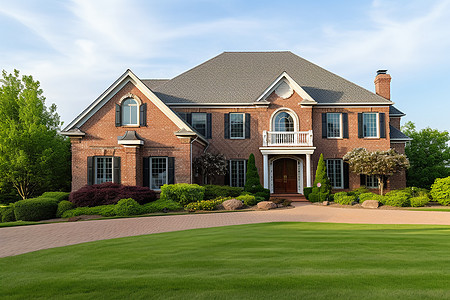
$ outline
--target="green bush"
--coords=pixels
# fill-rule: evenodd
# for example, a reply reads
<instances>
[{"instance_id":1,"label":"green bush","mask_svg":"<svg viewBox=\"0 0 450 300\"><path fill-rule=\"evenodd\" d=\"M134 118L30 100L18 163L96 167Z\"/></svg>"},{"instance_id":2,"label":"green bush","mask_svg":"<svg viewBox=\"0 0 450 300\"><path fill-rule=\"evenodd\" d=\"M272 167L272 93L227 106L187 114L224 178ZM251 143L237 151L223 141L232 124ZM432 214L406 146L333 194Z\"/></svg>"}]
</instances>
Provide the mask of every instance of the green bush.
<instances>
[{"instance_id":1,"label":"green bush","mask_svg":"<svg viewBox=\"0 0 450 300\"><path fill-rule=\"evenodd\" d=\"M14 212L14 207L13 205L9 205L11 206L0 207L0 222L11 222L16 221L15 215Z\"/></svg>"},{"instance_id":2,"label":"green bush","mask_svg":"<svg viewBox=\"0 0 450 300\"><path fill-rule=\"evenodd\" d=\"M62 215L63 218L68 218L83 215L99 215L107 217L115 216L116 214L115 209L115 205L100 205L102 206L88 207L79 207L69 210L65 211Z\"/></svg>"},{"instance_id":3,"label":"green bush","mask_svg":"<svg viewBox=\"0 0 450 300\"><path fill-rule=\"evenodd\" d=\"M355 201L357 200L356 196L346 195L341 195L337 196L338 193L334 195L334 202L343 205L350 205Z\"/></svg>"},{"instance_id":4,"label":"green bush","mask_svg":"<svg viewBox=\"0 0 450 300\"><path fill-rule=\"evenodd\" d=\"M243 189L239 187L222 186L218 185L204 185L205 189L204 198L206 200L214 199L218 197L236 197L240 195L242 193Z\"/></svg>"},{"instance_id":5,"label":"green bush","mask_svg":"<svg viewBox=\"0 0 450 300\"><path fill-rule=\"evenodd\" d=\"M321 154L319 160L318 165L316 171L315 178L311 194L309 196L309 200L312 202L318 202L328 200L329 196L331 193L331 186L330 181L327 175L326 166L325 162L323 158L323 154Z\"/></svg>"},{"instance_id":6,"label":"green bush","mask_svg":"<svg viewBox=\"0 0 450 300\"><path fill-rule=\"evenodd\" d=\"M228 198L224 198L220 197L219 198L211 200L204 200L196 202L192 202L188 204L185 206L185 210L192 211L205 210L210 211L215 209L217 205L218 205L224 202Z\"/></svg>"},{"instance_id":7,"label":"green bush","mask_svg":"<svg viewBox=\"0 0 450 300\"><path fill-rule=\"evenodd\" d=\"M58 202L64 200L68 200L69 198L70 193L66 192L46 192L37 198L51 198L57 200Z\"/></svg>"},{"instance_id":8,"label":"green bush","mask_svg":"<svg viewBox=\"0 0 450 300\"><path fill-rule=\"evenodd\" d=\"M74 204L72 202L65 200L59 201L56 213L56 217L59 218L61 218L64 212L68 210L70 210L74 208Z\"/></svg>"},{"instance_id":9,"label":"green bush","mask_svg":"<svg viewBox=\"0 0 450 300\"><path fill-rule=\"evenodd\" d=\"M410 194L410 197L414 197L425 196L429 198L429 192L428 190L424 188L412 187L408 187L404 189L401 190Z\"/></svg>"},{"instance_id":10,"label":"green bush","mask_svg":"<svg viewBox=\"0 0 450 300\"><path fill-rule=\"evenodd\" d=\"M126 198L128 199L123 199L119 200L117 204L115 206L115 212L117 216L127 216L138 215L142 213L141 205L131 198Z\"/></svg>"},{"instance_id":11,"label":"green bush","mask_svg":"<svg viewBox=\"0 0 450 300\"><path fill-rule=\"evenodd\" d=\"M39 197L39 198L28 199L24 200L17 201L14 205L14 211L16 220L27 221L37 221L55 218L56 214L57 207L57 203L56 199Z\"/></svg>"},{"instance_id":12,"label":"green bush","mask_svg":"<svg viewBox=\"0 0 450 300\"><path fill-rule=\"evenodd\" d=\"M268 189L264 189L263 187L263 191L256 192L253 194L257 197L261 197L266 201L268 201L270 198L270 190Z\"/></svg>"},{"instance_id":13,"label":"green bush","mask_svg":"<svg viewBox=\"0 0 450 300\"><path fill-rule=\"evenodd\" d=\"M334 193L333 196L334 202L336 202L340 200L342 198L350 195L351 197L352 195L346 192L337 192L339 193Z\"/></svg>"},{"instance_id":14,"label":"green bush","mask_svg":"<svg viewBox=\"0 0 450 300\"><path fill-rule=\"evenodd\" d=\"M364 186L360 186L360 187L352 191L353 195L354 195L358 197L360 195L365 193L369 193L371 191Z\"/></svg>"},{"instance_id":15,"label":"green bush","mask_svg":"<svg viewBox=\"0 0 450 300\"><path fill-rule=\"evenodd\" d=\"M158 200L143 205L142 208L142 213L151 213L167 211L177 211L182 209L183 208L181 204L177 202L170 200L158 199Z\"/></svg>"},{"instance_id":16,"label":"green bush","mask_svg":"<svg viewBox=\"0 0 450 300\"><path fill-rule=\"evenodd\" d=\"M184 206L188 204L188 203L200 201L204 199L205 187L194 184L180 183L178 184L174 184L168 185L166 184L161 187L161 194L160 198L166 200L171 200L179 203Z\"/></svg>"},{"instance_id":17,"label":"green bush","mask_svg":"<svg viewBox=\"0 0 450 300\"><path fill-rule=\"evenodd\" d=\"M413 197L409 199L412 207L422 207L426 205L431 200L426 196L419 196L417 197Z\"/></svg>"},{"instance_id":18,"label":"green bush","mask_svg":"<svg viewBox=\"0 0 450 300\"><path fill-rule=\"evenodd\" d=\"M446 205L444 206L450 205L450 175L449 177L436 179L432 186L431 185L431 189L430 193L433 199L442 205Z\"/></svg>"},{"instance_id":19,"label":"green bush","mask_svg":"<svg viewBox=\"0 0 450 300\"><path fill-rule=\"evenodd\" d=\"M401 190L395 190L388 192L384 197L384 203L382 203L389 206L402 207L406 207L410 206L410 195L408 192Z\"/></svg>"},{"instance_id":20,"label":"green bush","mask_svg":"<svg viewBox=\"0 0 450 300\"><path fill-rule=\"evenodd\" d=\"M309 200L309 196L312 192L312 187L304 187L303 189L304 195L307 200Z\"/></svg>"},{"instance_id":21,"label":"green bush","mask_svg":"<svg viewBox=\"0 0 450 300\"><path fill-rule=\"evenodd\" d=\"M255 193L265 191L260 182L260 178L256 167L254 154L252 153L251 153L247 162L246 180L244 188L244 192L245 191L252 193Z\"/></svg>"},{"instance_id":22,"label":"green bush","mask_svg":"<svg viewBox=\"0 0 450 300\"><path fill-rule=\"evenodd\" d=\"M242 196L238 196L236 199L241 201L247 206L252 206L256 205L259 201L257 200L255 196L251 195L240 195Z\"/></svg>"},{"instance_id":23,"label":"green bush","mask_svg":"<svg viewBox=\"0 0 450 300\"><path fill-rule=\"evenodd\" d=\"M359 203L362 203L366 200L377 200L377 196L380 196L376 194L371 192L366 192L368 193L363 193L359 195Z\"/></svg>"},{"instance_id":24,"label":"green bush","mask_svg":"<svg viewBox=\"0 0 450 300\"><path fill-rule=\"evenodd\" d=\"M329 199L330 195L329 193L316 192L315 194L314 192L309 195L309 199L307 199L311 202L320 202L327 201Z\"/></svg>"}]
</instances>

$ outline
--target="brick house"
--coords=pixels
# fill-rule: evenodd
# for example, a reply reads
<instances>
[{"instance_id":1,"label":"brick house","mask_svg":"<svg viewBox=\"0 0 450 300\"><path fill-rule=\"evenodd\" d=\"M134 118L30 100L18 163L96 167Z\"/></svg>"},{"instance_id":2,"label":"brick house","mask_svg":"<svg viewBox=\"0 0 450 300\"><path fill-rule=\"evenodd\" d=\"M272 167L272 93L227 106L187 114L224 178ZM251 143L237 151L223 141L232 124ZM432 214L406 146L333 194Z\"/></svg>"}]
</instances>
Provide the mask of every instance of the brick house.
<instances>
[{"instance_id":1,"label":"brick house","mask_svg":"<svg viewBox=\"0 0 450 300\"><path fill-rule=\"evenodd\" d=\"M222 153L228 158L229 174L216 178L216 183L242 187L245 182L246 162L250 153L254 153L262 184L273 193L303 193L303 187L311 186L320 154L326 158L328 173L335 190L355 189L361 185L377 188L375 178L351 173L341 158L355 147L364 147L370 150L385 150L392 148L403 154L407 138L400 130L400 118L405 115L393 106L390 96L390 77L385 70L379 70L375 80L375 94L330 72L290 52L225 52L171 79L140 79L128 70L61 132L70 137L72 145L72 191L85 185L113 181L128 185L148 186L157 191L164 183L202 183L202 179L192 168L192 160L203 152ZM388 189L405 187L405 172L392 176L387 184Z\"/></svg>"}]
</instances>

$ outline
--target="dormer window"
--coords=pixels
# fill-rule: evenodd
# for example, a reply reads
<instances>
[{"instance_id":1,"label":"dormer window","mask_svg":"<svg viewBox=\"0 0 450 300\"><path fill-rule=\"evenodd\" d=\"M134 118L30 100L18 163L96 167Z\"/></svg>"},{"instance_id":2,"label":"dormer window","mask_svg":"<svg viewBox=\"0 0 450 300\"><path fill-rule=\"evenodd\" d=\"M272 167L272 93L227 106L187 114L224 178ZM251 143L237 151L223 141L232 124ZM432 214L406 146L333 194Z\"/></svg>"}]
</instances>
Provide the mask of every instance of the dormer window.
<instances>
[{"instance_id":1,"label":"dormer window","mask_svg":"<svg viewBox=\"0 0 450 300\"><path fill-rule=\"evenodd\" d=\"M130 98L125 100L122 103L122 124L123 126L130 125L138 125L138 104L136 100Z\"/></svg>"},{"instance_id":2,"label":"dormer window","mask_svg":"<svg viewBox=\"0 0 450 300\"><path fill-rule=\"evenodd\" d=\"M115 127L126 126L145 126L147 125L146 121L147 107L146 103L142 103L142 101L136 96L132 94L126 94L116 106L115 111Z\"/></svg>"}]
</instances>

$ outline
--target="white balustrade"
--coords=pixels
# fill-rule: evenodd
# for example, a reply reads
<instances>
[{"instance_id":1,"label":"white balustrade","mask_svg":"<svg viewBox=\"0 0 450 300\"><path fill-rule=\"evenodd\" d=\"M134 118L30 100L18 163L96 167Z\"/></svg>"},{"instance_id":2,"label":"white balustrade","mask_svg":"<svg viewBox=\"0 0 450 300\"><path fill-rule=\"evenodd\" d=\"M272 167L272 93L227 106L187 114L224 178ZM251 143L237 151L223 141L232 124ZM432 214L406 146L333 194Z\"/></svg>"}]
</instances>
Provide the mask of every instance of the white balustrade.
<instances>
[{"instance_id":1,"label":"white balustrade","mask_svg":"<svg viewBox=\"0 0 450 300\"><path fill-rule=\"evenodd\" d=\"M312 129L308 131L296 132L285 132L267 131L263 131L263 146L312 146L313 142L313 136Z\"/></svg>"}]
</instances>

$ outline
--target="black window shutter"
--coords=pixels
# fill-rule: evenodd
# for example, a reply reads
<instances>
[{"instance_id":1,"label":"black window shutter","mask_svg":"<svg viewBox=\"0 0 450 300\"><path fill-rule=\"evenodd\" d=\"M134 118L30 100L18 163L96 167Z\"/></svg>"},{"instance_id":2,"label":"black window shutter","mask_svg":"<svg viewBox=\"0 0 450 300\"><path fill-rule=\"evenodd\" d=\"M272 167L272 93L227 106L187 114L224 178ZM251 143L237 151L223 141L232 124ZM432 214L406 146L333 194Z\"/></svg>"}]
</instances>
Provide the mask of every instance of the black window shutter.
<instances>
[{"instance_id":1,"label":"black window shutter","mask_svg":"<svg viewBox=\"0 0 450 300\"><path fill-rule=\"evenodd\" d=\"M93 185L94 183L94 179L95 175L94 170L94 157L90 156L91 157L87 157L87 184L89 185Z\"/></svg>"},{"instance_id":2,"label":"black window shutter","mask_svg":"<svg viewBox=\"0 0 450 300\"><path fill-rule=\"evenodd\" d=\"M349 139L347 138L349 138L348 127L348 113L342 113L343 125L343 138Z\"/></svg>"},{"instance_id":3,"label":"black window shutter","mask_svg":"<svg viewBox=\"0 0 450 300\"><path fill-rule=\"evenodd\" d=\"M224 137L225 139L229 139L230 137L230 121L229 114L227 113L225 114L224 115Z\"/></svg>"},{"instance_id":4,"label":"black window shutter","mask_svg":"<svg viewBox=\"0 0 450 300\"><path fill-rule=\"evenodd\" d=\"M150 185L150 177L149 179L150 171L150 158L148 157L143 157L143 186L145 187L149 187Z\"/></svg>"},{"instance_id":5,"label":"black window shutter","mask_svg":"<svg viewBox=\"0 0 450 300\"><path fill-rule=\"evenodd\" d=\"M327 115L326 113L322 113L322 138L327 138Z\"/></svg>"},{"instance_id":6,"label":"black window shutter","mask_svg":"<svg viewBox=\"0 0 450 300\"><path fill-rule=\"evenodd\" d=\"M146 126L147 124L147 105L148 104L144 103L140 106L140 126Z\"/></svg>"},{"instance_id":7,"label":"black window shutter","mask_svg":"<svg viewBox=\"0 0 450 300\"><path fill-rule=\"evenodd\" d=\"M358 138L362 138L364 137L363 128L363 113L358 113Z\"/></svg>"},{"instance_id":8,"label":"black window shutter","mask_svg":"<svg viewBox=\"0 0 450 300\"><path fill-rule=\"evenodd\" d=\"M186 122L190 125L192 125L192 114L190 113L186 113Z\"/></svg>"},{"instance_id":9,"label":"black window shutter","mask_svg":"<svg viewBox=\"0 0 450 300\"><path fill-rule=\"evenodd\" d=\"M174 164L175 158L173 157L168 157L168 184L174 184L175 182L175 171Z\"/></svg>"},{"instance_id":10,"label":"black window shutter","mask_svg":"<svg viewBox=\"0 0 450 300\"><path fill-rule=\"evenodd\" d=\"M246 113L245 116L245 137L246 139L250 139L251 137L251 117L249 113Z\"/></svg>"},{"instance_id":11,"label":"black window shutter","mask_svg":"<svg viewBox=\"0 0 450 300\"><path fill-rule=\"evenodd\" d=\"M379 113L379 118L380 134L380 138L386 138L385 121L385 113Z\"/></svg>"},{"instance_id":12,"label":"black window shutter","mask_svg":"<svg viewBox=\"0 0 450 300\"><path fill-rule=\"evenodd\" d=\"M211 113L207 113L206 136L207 139L211 139L212 137L212 115Z\"/></svg>"},{"instance_id":13,"label":"black window shutter","mask_svg":"<svg viewBox=\"0 0 450 300\"><path fill-rule=\"evenodd\" d=\"M231 169L230 171L231 164L229 159L227 162L227 171L225 175L224 182L224 184L230 186L230 173Z\"/></svg>"},{"instance_id":14,"label":"black window shutter","mask_svg":"<svg viewBox=\"0 0 450 300\"><path fill-rule=\"evenodd\" d=\"M116 183L121 183L121 158L119 157L113 157L113 169L114 167L113 174L113 182Z\"/></svg>"},{"instance_id":15,"label":"black window shutter","mask_svg":"<svg viewBox=\"0 0 450 300\"><path fill-rule=\"evenodd\" d=\"M118 104L116 104L115 107L115 125L116 127L120 127L121 125L121 106Z\"/></svg>"},{"instance_id":16,"label":"black window shutter","mask_svg":"<svg viewBox=\"0 0 450 300\"><path fill-rule=\"evenodd\" d=\"M343 162L344 184L344 189L348 189L349 187L349 164L345 162Z\"/></svg>"},{"instance_id":17,"label":"black window shutter","mask_svg":"<svg viewBox=\"0 0 450 300\"><path fill-rule=\"evenodd\" d=\"M366 176L365 174L361 174L360 177L360 186L366 186Z\"/></svg>"}]
</instances>

